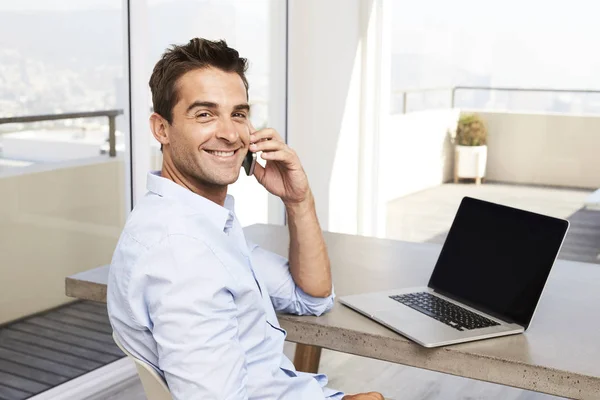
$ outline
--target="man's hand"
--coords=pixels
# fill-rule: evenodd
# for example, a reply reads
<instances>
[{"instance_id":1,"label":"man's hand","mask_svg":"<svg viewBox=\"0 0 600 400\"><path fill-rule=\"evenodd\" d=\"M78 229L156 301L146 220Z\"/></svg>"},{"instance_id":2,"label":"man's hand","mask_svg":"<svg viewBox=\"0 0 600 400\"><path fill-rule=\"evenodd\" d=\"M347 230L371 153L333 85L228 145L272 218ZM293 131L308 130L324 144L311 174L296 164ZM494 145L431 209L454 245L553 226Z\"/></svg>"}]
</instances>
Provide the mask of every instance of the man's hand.
<instances>
[{"instance_id":1,"label":"man's hand","mask_svg":"<svg viewBox=\"0 0 600 400\"><path fill-rule=\"evenodd\" d=\"M344 400L385 400L382 394L381 394L377 392L370 392L366 393L351 395L346 395L341 399Z\"/></svg>"},{"instance_id":2,"label":"man's hand","mask_svg":"<svg viewBox=\"0 0 600 400\"><path fill-rule=\"evenodd\" d=\"M255 152L262 151L261 157L267 161L264 169L261 165L256 164L254 174L259 183L265 187L272 194L281 198L285 205L289 205L301 203L310 198L310 191L308 180L297 155L283 140L279 134L273 129L263 129L256 132L249 122L250 133L250 147L249 151Z\"/></svg>"}]
</instances>

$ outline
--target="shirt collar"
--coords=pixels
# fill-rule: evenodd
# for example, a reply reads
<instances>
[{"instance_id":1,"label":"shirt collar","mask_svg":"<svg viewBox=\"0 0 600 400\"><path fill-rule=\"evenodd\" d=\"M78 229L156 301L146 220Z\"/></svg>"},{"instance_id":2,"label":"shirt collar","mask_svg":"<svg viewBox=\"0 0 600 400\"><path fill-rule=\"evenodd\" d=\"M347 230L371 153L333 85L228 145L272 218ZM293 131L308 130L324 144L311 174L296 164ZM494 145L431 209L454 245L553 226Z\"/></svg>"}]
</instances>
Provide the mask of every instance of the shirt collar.
<instances>
[{"instance_id":1,"label":"shirt collar","mask_svg":"<svg viewBox=\"0 0 600 400\"><path fill-rule=\"evenodd\" d=\"M227 195L225 200L224 207L217 204L168 179L162 177L160 171L148 172L147 181L147 190L162 197L174 199L201 213L221 230L232 227L234 216L234 199L231 195Z\"/></svg>"}]
</instances>

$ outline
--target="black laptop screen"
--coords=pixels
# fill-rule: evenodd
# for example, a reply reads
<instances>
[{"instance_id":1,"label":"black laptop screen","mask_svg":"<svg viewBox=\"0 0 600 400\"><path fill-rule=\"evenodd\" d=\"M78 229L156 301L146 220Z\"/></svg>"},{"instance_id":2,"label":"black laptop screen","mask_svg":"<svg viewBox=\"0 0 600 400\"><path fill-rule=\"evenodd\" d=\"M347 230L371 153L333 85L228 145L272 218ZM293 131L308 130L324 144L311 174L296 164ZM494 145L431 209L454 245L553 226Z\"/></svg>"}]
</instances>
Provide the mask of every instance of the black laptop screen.
<instances>
[{"instance_id":1,"label":"black laptop screen","mask_svg":"<svg viewBox=\"0 0 600 400\"><path fill-rule=\"evenodd\" d=\"M489 314L528 327L543 289L568 227L567 221L465 197L460 206L429 282L430 287Z\"/></svg>"}]
</instances>

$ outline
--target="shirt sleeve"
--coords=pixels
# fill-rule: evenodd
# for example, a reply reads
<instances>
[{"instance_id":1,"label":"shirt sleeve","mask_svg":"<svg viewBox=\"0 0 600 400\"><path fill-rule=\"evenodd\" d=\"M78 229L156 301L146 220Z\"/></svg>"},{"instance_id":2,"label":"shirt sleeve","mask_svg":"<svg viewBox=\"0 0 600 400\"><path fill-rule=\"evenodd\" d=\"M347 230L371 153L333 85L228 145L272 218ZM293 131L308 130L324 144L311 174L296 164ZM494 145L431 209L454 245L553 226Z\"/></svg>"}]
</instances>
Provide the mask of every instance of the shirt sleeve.
<instances>
[{"instance_id":1,"label":"shirt sleeve","mask_svg":"<svg viewBox=\"0 0 600 400\"><path fill-rule=\"evenodd\" d=\"M207 245L196 239L183 235L170 235L148 256L145 278L146 282L144 295L150 322L150 329L157 344L159 367L164 373L174 400L203 399L247 399L246 385L247 375L245 353L239 341L236 313L237 309L227 285L233 278Z\"/></svg>"},{"instance_id":2,"label":"shirt sleeve","mask_svg":"<svg viewBox=\"0 0 600 400\"><path fill-rule=\"evenodd\" d=\"M324 298L316 297L307 294L298 286L295 283L289 269L289 263L287 259L264 249L255 244L250 243L249 246L252 256L252 264L254 268L258 270L260 275L265 283L275 310L281 312L302 315L312 315L319 316L333 308L335 295L333 288L330 296Z\"/></svg>"}]
</instances>

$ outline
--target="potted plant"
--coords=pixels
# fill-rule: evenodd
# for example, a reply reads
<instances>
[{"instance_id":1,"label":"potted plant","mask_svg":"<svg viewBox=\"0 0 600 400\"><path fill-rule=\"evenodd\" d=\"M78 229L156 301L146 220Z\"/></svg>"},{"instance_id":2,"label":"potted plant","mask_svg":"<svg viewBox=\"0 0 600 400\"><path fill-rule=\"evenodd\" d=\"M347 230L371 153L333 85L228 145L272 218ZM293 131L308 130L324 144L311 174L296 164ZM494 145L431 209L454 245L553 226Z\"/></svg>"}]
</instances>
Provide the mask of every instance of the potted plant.
<instances>
[{"instance_id":1,"label":"potted plant","mask_svg":"<svg viewBox=\"0 0 600 400\"><path fill-rule=\"evenodd\" d=\"M474 178L477 184L481 183L481 179L485 176L487 157L487 129L482 119L476 114L462 115L459 119L454 139L455 147L455 157L454 182L458 182L458 178Z\"/></svg>"}]
</instances>

